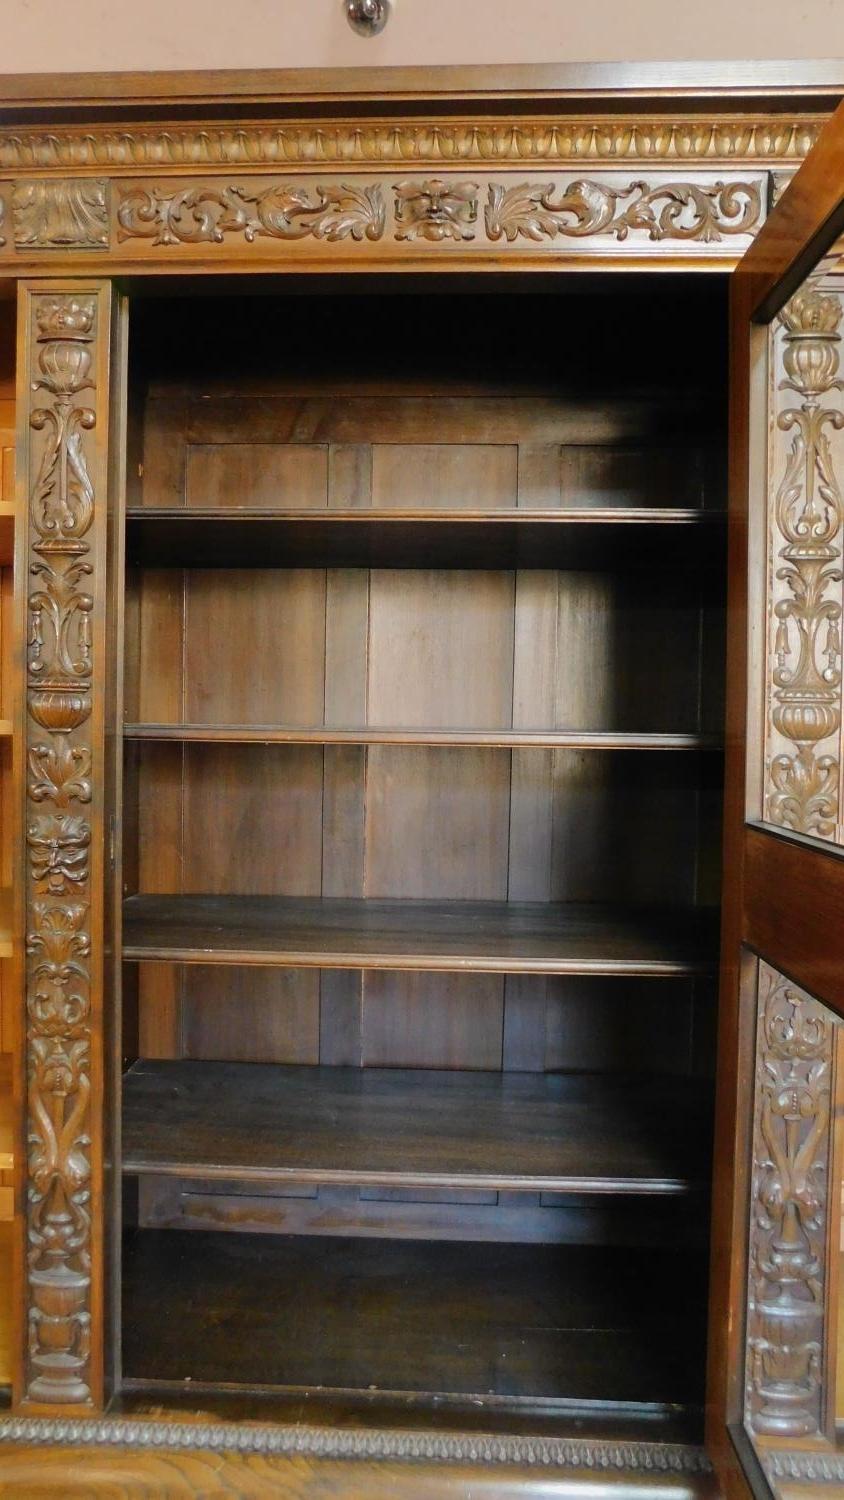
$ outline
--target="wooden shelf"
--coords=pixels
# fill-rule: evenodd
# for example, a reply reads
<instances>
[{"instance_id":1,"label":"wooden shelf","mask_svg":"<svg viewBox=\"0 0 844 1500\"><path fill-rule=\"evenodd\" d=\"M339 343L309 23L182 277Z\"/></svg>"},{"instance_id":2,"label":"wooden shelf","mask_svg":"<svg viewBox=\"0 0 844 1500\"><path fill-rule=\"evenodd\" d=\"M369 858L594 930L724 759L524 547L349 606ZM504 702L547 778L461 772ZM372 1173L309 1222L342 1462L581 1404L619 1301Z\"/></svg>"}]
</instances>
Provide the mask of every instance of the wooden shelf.
<instances>
[{"instance_id":1,"label":"wooden shelf","mask_svg":"<svg viewBox=\"0 0 844 1500\"><path fill-rule=\"evenodd\" d=\"M219 1383L237 1387L381 1393L475 1398L480 1410L515 1404L571 1415L573 1404L624 1414L624 1407L650 1408L657 1417L668 1407L692 1408L701 1401L705 1342L706 1258L655 1248L499 1245L141 1230L127 1234L123 1276L123 1368L130 1383L169 1382L184 1389Z\"/></svg>"},{"instance_id":2,"label":"wooden shelf","mask_svg":"<svg viewBox=\"0 0 844 1500\"><path fill-rule=\"evenodd\" d=\"M265 896L137 895L125 899L123 910L123 958L194 963L261 964L294 967L431 970L451 972L661 976L712 971L716 962L716 934L712 912L677 909L619 908L585 904L399 901L291 898Z\"/></svg>"},{"instance_id":3,"label":"wooden shelf","mask_svg":"<svg viewBox=\"0 0 844 1500\"><path fill-rule=\"evenodd\" d=\"M244 724L150 723L133 722L124 725L124 739L148 741L172 741L184 743L273 743L299 745L367 745L372 744L451 747L533 748L650 751L708 751L721 749L722 742L718 736L693 733L648 733L613 731L480 729L475 730L377 727L341 728L326 726L296 726Z\"/></svg>"},{"instance_id":4,"label":"wooden shelf","mask_svg":"<svg viewBox=\"0 0 844 1500\"><path fill-rule=\"evenodd\" d=\"M197 1061L141 1061L128 1070L123 1087L123 1172L268 1183L310 1182L371 1187L450 1188L602 1194L684 1194L707 1179L709 1139L706 1091L688 1080L612 1079L605 1075L471 1072L272 1065Z\"/></svg>"},{"instance_id":5,"label":"wooden shelf","mask_svg":"<svg viewBox=\"0 0 844 1500\"><path fill-rule=\"evenodd\" d=\"M671 541L682 549L688 569L689 531L696 533L694 563L722 554L724 542L723 515L698 509L636 508L546 510L426 511L373 509L279 510L246 506L227 509L204 507L134 507L127 511L127 558L140 566L220 567L277 566L301 567L578 568L587 566L653 568L655 552Z\"/></svg>"}]
</instances>

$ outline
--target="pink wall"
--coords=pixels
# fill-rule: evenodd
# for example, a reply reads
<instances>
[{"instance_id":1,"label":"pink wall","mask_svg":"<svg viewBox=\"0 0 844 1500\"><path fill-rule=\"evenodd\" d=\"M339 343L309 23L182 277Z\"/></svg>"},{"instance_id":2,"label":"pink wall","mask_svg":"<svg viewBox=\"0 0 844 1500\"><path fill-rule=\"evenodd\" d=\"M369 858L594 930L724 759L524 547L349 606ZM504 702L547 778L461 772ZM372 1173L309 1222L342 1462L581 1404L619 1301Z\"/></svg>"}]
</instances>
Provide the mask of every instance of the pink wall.
<instances>
[{"instance_id":1,"label":"pink wall","mask_svg":"<svg viewBox=\"0 0 844 1500\"><path fill-rule=\"evenodd\" d=\"M844 58L844 0L576 0L396 0L392 19L380 38L361 40L349 30L342 13L342 0L0 0L0 72L250 67L357 66L388 64L551 62L574 60Z\"/></svg>"}]
</instances>

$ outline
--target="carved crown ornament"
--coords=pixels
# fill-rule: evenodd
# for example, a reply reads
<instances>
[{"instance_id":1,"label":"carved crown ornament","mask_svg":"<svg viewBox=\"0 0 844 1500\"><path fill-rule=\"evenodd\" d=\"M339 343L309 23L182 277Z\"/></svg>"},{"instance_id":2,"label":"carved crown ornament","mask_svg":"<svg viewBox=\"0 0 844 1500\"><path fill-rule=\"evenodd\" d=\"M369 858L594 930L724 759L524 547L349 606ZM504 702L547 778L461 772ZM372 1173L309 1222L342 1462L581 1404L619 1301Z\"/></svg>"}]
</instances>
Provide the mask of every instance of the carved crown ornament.
<instances>
[{"instance_id":1,"label":"carved crown ornament","mask_svg":"<svg viewBox=\"0 0 844 1500\"><path fill-rule=\"evenodd\" d=\"M238 177L42 178L0 185L0 263L69 250L110 255L121 264L164 260L202 245L204 254L277 258L283 246L284 258L365 258L370 245L376 258L487 253L534 258L543 254L637 253L662 244L674 253L736 257L749 243L765 218L774 185L773 173L757 170L696 172L686 177L662 169L636 175L619 172L513 174L498 178L486 173L281 176L246 173Z\"/></svg>"}]
</instances>

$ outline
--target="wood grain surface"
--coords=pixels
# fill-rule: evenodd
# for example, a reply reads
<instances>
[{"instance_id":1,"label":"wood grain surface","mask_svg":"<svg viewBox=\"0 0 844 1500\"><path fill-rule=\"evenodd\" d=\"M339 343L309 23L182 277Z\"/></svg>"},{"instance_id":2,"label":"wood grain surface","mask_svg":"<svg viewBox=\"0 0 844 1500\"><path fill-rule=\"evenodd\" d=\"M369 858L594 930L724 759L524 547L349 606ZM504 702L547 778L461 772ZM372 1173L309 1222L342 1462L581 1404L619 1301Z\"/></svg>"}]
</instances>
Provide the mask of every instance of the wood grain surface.
<instances>
[{"instance_id":1,"label":"wood grain surface","mask_svg":"<svg viewBox=\"0 0 844 1500\"><path fill-rule=\"evenodd\" d=\"M137 895L124 901L124 957L128 960L163 960L186 963L276 964L291 967L434 970L488 973L671 975L711 971L714 926L711 913L604 907L594 904L349 900L247 896Z\"/></svg>"},{"instance_id":2,"label":"wood grain surface","mask_svg":"<svg viewBox=\"0 0 844 1500\"><path fill-rule=\"evenodd\" d=\"M273 1182L312 1181L389 1186L454 1187L612 1193L682 1193L707 1173L708 1129L704 1087L662 1079L608 1080L599 1075L290 1067L224 1063L159 1061L136 1063L123 1081L123 1172Z\"/></svg>"},{"instance_id":3,"label":"wood grain surface","mask_svg":"<svg viewBox=\"0 0 844 1500\"><path fill-rule=\"evenodd\" d=\"M666 1252L570 1247L437 1244L408 1241L289 1238L143 1230L129 1235L124 1262L124 1363L128 1379L269 1386L470 1394L495 1405L495 1399L693 1405L701 1395L702 1369L699 1360L702 1313L665 1292L693 1279L695 1267ZM656 1326L651 1313L655 1299L664 1311Z\"/></svg>"}]
</instances>

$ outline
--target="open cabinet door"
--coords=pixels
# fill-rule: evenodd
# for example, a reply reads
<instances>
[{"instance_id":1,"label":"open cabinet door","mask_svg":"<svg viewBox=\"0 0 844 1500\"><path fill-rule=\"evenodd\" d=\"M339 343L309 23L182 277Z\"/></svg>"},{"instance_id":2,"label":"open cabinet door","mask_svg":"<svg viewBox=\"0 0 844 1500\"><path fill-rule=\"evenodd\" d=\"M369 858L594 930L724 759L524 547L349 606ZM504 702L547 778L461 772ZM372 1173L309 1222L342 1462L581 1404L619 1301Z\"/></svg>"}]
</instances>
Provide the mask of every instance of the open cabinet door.
<instances>
[{"instance_id":1,"label":"open cabinet door","mask_svg":"<svg viewBox=\"0 0 844 1500\"><path fill-rule=\"evenodd\" d=\"M840 1119L844 1111L844 735L842 731L842 632L844 528L844 110L838 110L734 274L731 307L731 451L729 628L724 901L708 1417L708 1446L727 1496L844 1496L844 1378L836 1379L844 1165Z\"/></svg>"}]
</instances>

